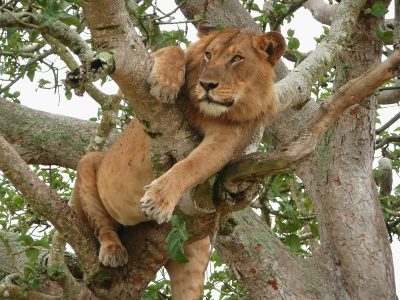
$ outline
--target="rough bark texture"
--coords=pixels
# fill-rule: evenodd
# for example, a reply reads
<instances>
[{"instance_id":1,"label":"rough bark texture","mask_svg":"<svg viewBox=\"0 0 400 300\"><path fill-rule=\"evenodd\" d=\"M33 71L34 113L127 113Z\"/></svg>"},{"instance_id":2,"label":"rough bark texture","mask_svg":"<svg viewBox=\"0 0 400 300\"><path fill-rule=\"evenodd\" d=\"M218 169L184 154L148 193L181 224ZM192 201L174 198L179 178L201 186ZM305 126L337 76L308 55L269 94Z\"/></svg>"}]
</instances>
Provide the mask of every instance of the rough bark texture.
<instances>
[{"instance_id":1,"label":"rough bark texture","mask_svg":"<svg viewBox=\"0 0 400 300\"><path fill-rule=\"evenodd\" d=\"M80 157L85 153L84 150L89 143L90 137L94 135L96 131L96 124L90 122L31 109L0 98L0 132L4 137L17 151L22 158L29 164L53 164L70 168L75 168Z\"/></svg>"},{"instance_id":2,"label":"rough bark texture","mask_svg":"<svg viewBox=\"0 0 400 300\"><path fill-rule=\"evenodd\" d=\"M224 262L228 263L235 274L249 291L252 298L261 300L268 299L338 299L346 299L344 291L340 287L338 280L327 266L321 262L321 257L317 257L307 260L289 253L286 248L258 216L250 208L234 213L230 219L222 225L216 247Z\"/></svg>"},{"instance_id":3,"label":"rough bark texture","mask_svg":"<svg viewBox=\"0 0 400 300\"><path fill-rule=\"evenodd\" d=\"M322 250L327 252L335 264L337 273L342 277L343 287L350 299L395 299L394 279L391 253L387 237L387 233L377 196L376 188L372 174L372 167L374 139L374 121L376 110L376 99L372 97L364 101L364 105L355 105L347 111L343 115L321 142L316 155L310 164L306 164L298 169L298 173L306 184L314 203L319 225ZM378 63L381 46L376 37L374 30L377 20L371 17L362 17L357 24L357 29L353 37L355 47L350 50L340 64L339 75L345 81L352 79Z\"/></svg>"}]
</instances>

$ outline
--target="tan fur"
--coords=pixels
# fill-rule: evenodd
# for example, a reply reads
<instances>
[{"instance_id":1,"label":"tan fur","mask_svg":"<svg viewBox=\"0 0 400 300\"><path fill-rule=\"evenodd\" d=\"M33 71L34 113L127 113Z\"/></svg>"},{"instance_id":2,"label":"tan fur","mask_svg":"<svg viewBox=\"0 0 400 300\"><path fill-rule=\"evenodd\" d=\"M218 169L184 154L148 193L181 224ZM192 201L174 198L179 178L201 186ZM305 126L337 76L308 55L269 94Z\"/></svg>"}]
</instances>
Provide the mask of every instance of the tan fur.
<instances>
[{"instance_id":1,"label":"tan fur","mask_svg":"<svg viewBox=\"0 0 400 300\"><path fill-rule=\"evenodd\" d=\"M156 179L153 178L149 152L149 139L144 132L140 122L136 119L131 122L113 145L105 154L97 152L84 156L78 166L78 175L73 197L73 205L79 216L90 223L100 243L99 261L104 265L116 267L127 263L128 255L117 234L119 224L133 225L153 218L159 223L168 222L175 207L185 191L216 173L235 156L241 153L250 141L256 130L265 126L266 122L276 111L276 100L273 83L274 77L273 66L285 50L284 38L278 33L270 33L259 35L235 29L229 29L219 32L213 27L204 23L199 26L200 40L192 45L185 54L179 47L169 47L156 51L153 56L155 62L148 80L153 95L166 101L174 100L179 91L178 104L190 124L203 138L199 146L185 159L175 164L168 172ZM173 299L198 299L202 288L204 277L203 273L208 259L209 241L208 237L185 247L190 263L182 264L170 261L166 266L171 278Z\"/></svg>"}]
</instances>

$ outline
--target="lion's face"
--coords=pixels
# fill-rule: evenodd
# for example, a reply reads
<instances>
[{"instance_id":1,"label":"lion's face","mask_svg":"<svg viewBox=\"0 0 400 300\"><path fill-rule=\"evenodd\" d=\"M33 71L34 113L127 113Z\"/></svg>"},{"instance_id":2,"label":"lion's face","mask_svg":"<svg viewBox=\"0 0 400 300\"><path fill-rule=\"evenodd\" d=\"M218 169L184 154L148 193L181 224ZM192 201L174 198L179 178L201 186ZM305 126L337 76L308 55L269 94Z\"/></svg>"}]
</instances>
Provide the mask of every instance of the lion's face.
<instances>
[{"instance_id":1,"label":"lion's face","mask_svg":"<svg viewBox=\"0 0 400 300\"><path fill-rule=\"evenodd\" d=\"M199 29L200 40L193 45L187 52L187 87L190 99L195 107L204 115L213 118L222 117L237 121L251 119L268 110L275 111L275 95L273 87L274 74L273 67L276 62L283 53L285 48L285 41L279 33L273 32L261 35L256 35L249 32L236 29L229 29L222 31L211 30L209 25L204 29L200 24Z\"/></svg>"}]
</instances>

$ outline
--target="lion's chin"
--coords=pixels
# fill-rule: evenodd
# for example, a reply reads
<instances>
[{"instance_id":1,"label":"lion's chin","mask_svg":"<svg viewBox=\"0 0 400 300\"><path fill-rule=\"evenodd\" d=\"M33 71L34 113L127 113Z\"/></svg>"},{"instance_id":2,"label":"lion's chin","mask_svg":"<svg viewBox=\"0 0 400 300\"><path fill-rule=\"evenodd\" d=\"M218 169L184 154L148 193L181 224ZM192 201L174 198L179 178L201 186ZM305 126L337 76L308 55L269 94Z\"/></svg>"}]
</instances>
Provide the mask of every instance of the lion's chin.
<instances>
[{"instance_id":1,"label":"lion's chin","mask_svg":"<svg viewBox=\"0 0 400 300\"><path fill-rule=\"evenodd\" d=\"M199 110L206 115L212 117L218 117L227 112L232 105L233 105L233 101L229 103L228 101L229 105L220 104L224 102L220 102L203 100L199 102Z\"/></svg>"}]
</instances>

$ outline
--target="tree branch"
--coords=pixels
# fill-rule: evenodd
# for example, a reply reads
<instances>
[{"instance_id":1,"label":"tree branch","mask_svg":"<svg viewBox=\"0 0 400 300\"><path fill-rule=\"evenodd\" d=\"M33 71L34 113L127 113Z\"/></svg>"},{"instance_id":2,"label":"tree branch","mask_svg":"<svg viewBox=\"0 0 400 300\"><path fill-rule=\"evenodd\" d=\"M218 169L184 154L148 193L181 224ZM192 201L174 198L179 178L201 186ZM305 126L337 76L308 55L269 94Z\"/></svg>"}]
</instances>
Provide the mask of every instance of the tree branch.
<instances>
[{"instance_id":1,"label":"tree branch","mask_svg":"<svg viewBox=\"0 0 400 300\"><path fill-rule=\"evenodd\" d=\"M96 252L97 247L94 239L93 234L89 228L82 225L65 201L60 198L57 193L44 184L22 159L12 147L0 135L0 168L13 184L26 198L31 205L33 209L39 213L53 224L54 226L71 245L75 250L82 263L82 266L88 271L94 271L98 265L97 258L90 254Z\"/></svg>"},{"instance_id":2,"label":"tree branch","mask_svg":"<svg viewBox=\"0 0 400 300\"><path fill-rule=\"evenodd\" d=\"M394 116L386 123L380 127L381 128L376 129L376 134L379 134L384 131L392 125L398 120L400 119L400 112L398 113Z\"/></svg>"},{"instance_id":3,"label":"tree branch","mask_svg":"<svg viewBox=\"0 0 400 300\"><path fill-rule=\"evenodd\" d=\"M295 108L300 107L310 98L312 84L327 71L331 68L350 40L360 11L365 4L366 0L343 0L338 7L329 34L306 59L289 73L284 79L277 83L276 87L278 96L280 103L280 110L283 110L290 106Z\"/></svg>"},{"instance_id":4,"label":"tree branch","mask_svg":"<svg viewBox=\"0 0 400 300\"><path fill-rule=\"evenodd\" d=\"M338 7L337 3L330 5L326 3L322 0L308 0L303 6L310 11L315 20L319 21L321 23L326 25L330 25Z\"/></svg>"},{"instance_id":5,"label":"tree branch","mask_svg":"<svg viewBox=\"0 0 400 300\"><path fill-rule=\"evenodd\" d=\"M317 257L306 260L289 252L279 239L250 208L234 213L228 221L222 224L218 237L216 247L223 261L226 262L247 288L254 299L297 299L296 295L301 295L306 299L319 299L322 294L327 297L335 293L332 282L336 281L332 273L323 267L323 264L316 263ZM280 295L282 291L286 291L285 296ZM252 239L248 237L251 232Z\"/></svg>"},{"instance_id":6,"label":"tree branch","mask_svg":"<svg viewBox=\"0 0 400 300\"><path fill-rule=\"evenodd\" d=\"M381 90L378 95L378 99L377 99L379 104L382 105L396 104L397 103L400 101L400 89L394 89L392 90ZM396 79L392 87L396 87L400 86L400 80Z\"/></svg>"},{"instance_id":7,"label":"tree branch","mask_svg":"<svg viewBox=\"0 0 400 300\"><path fill-rule=\"evenodd\" d=\"M28 164L51 164L71 168L75 168L80 158L85 152L85 148L88 146L91 136L95 135L96 129L96 124L90 122L31 109L21 105L15 104L0 97L0 132L14 147ZM112 140L116 138L117 133L112 134Z\"/></svg>"}]
</instances>

